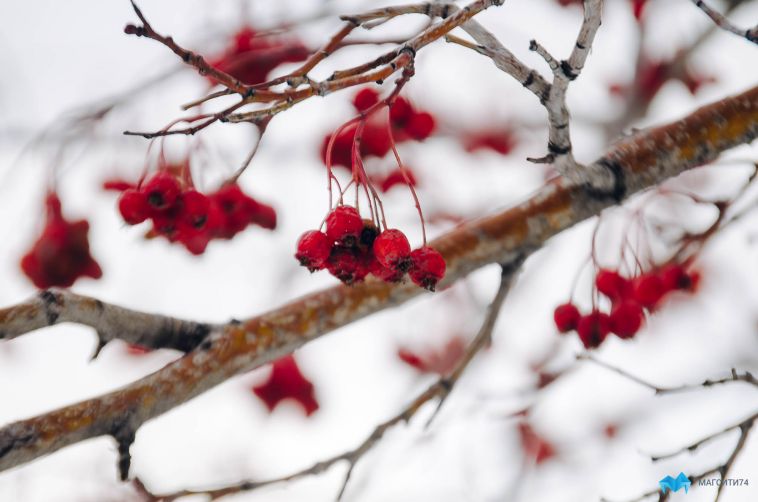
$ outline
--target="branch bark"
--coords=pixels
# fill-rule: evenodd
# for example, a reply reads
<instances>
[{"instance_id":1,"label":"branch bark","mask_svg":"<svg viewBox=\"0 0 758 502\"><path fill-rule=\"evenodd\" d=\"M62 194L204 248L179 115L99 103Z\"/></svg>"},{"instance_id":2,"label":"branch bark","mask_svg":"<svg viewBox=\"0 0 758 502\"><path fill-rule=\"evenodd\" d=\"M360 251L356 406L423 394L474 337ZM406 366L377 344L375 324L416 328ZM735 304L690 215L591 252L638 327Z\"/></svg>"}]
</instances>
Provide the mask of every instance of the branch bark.
<instances>
[{"instance_id":1,"label":"branch bark","mask_svg":"<svg viewBox=\"0 0 758 502\"><path fill-rule=\"evenodd\" d=\"M371 280L353 287L339 286L306 296L280 308L245 321L213 329L202 345L160 370L116 391L3 427L0 431L0 471L19 465L83 440L103 435L113 436L118 442L123 477L128 471L128 448L123 447L143 423L191 399L233 376L251 370L286 354L331 331L374 313L407 301L423 293L419 288L408 284L393 285ZM478 268L495 263L512 264L537 250L551 237L635 193L691 168L713 160L724 150L753 141L758 135L758 86L745 92L709 105L676 122L638 133L613 145L607 154L586 167L586 183L576 183L562 177L553 180L526 201L511 208L460 226L430 244L444 255L449 273L439 286L446 287Z\"/></svg>"}]
</instances>

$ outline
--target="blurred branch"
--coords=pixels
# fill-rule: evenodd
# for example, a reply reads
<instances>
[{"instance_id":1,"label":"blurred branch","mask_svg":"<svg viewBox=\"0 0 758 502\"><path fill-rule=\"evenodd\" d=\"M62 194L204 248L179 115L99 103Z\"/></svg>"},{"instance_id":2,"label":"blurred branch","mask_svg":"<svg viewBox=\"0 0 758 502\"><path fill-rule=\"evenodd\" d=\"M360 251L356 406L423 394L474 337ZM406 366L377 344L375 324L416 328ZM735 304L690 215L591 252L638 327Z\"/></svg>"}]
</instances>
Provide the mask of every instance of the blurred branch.
<instances>
[{"instance_id":1,"label":"blurred branch","mask_svg":"<svg viewBox=\"0 0 758 502\"><path fill-rule=\"evenodd\" d=\"M733 382L743 382L758 387L758 379L748 371L740 373L732 367L729 377L714 380L708 379L698 384L684 385L673 387L664 387L658 386L629 373L622 369L601 361L588 353L577 355L577 359L581 361L588 361L594 364L614 372L634 382L653 390L657 395L684 392L700 389Z\"/></svg>"},{"instance_id":2,"label":"blurred branch","mask_svg":"<svg viewBox=\"0 0 758 502\"><path fill-rule=\"evenodd\" d=\"M650 457L654 462L676 456L686 452L693 452L703 444L737 429L741 432L733 450L725 462L698 474L688 476L692 488L699 487L698 482L711 476L718 475L720 480L714 502L718 502L726 486L724 482L738 457L743 451L749 435L758 417L758 411L742 421L710 435L675 452L665 455ZM639 502L657 495L659 502L663 502L669 499L671 491L663 493L658 489L652 490L625 502ZM603 502L612 502L607 499L602 499Z\"/></svg>"},{"instance_id":3,"label":"blurred branch","mask_svg":"<svg viewBox=\"0 0 758 502\"><path fill-rule=\"evenodd\" d=\"M715 24L724 30L728 31L753 43L758 44L758 25L746 30L739 29L733 24L723 15L711 7L703 0L691 0L696 6L712 19Z\"/></svg>"},{"instance_id":4,"label":"blurred branch","mask_svg":"<svg viewBox=\"0 0 758 502\"><path fill-rule=\"evenodd\" d=\"M314 464L307 468L285 476L264 481L245 481L227 487L209 490L185 490L163 495L153 495L137 480L138 490L144 494L149 502L171 502L187 496L206 495L211 502L226 496L274 484L296 480L303 477L320 474L339 462L345 461L349 464L336 500L341 500L356 465L383 437L387 430L402 422L408 423L425 404L434 399L439 399L437 407L429 422L437 413L457 382L478 352L490 342L493 330L503 303L511 287L524 260L524 258L514 260L506 266L502 267L500 284L495 296L487 310L484 321L478 333L467 347L462 357L450 374L442 376L417 397L399 413L376 427L362 443L355 448Z\"/></svg>"},{"instance_id":5,"label":"blurred branch","mask_svg":"<svg viewBox=\"0 0 758 502\"><path fill-rule=\"evenodd\" d=\"M114 436L119 446L119 465L122 477L127 478L129 466L129 446L141 424L195 397L234 376L249 371L278 358L329 332L372 314L405 302L421 294L423 290L411 284L389 284L374 279L352 286L339 286L305 296L277 309L242 322L213 328L200 346L156 372L115 391L0 428L0 472L87 439L104 435ZM610 151L585 168L589 175L585 184L562 177L553 179L526 201L508 209L460 225L429 244L441 253L447 264L447 274L438 287L445 288L477 269L493 263L514 264L530 255L554 235L620 202L628 196L687 170L711 161L727 149L753 141L758 135L758 87L706 106L673 123L648 130L614 144Z\"/></svg>"}]
</instances>

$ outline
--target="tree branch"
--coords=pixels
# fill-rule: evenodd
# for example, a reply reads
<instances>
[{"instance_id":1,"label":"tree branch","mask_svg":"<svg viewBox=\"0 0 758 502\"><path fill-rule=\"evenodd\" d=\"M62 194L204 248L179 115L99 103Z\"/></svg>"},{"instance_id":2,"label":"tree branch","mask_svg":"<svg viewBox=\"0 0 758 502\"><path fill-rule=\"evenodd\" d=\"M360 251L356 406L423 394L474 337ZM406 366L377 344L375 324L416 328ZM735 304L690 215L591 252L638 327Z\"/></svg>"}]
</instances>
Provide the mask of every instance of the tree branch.
<instances>
[{"instance_id":1,"label":"tree branch","mask_svg":"<svg viewBox=\"0 0 758 502\"><path fill-rule=\"evenodd\" d=\"M0 310L0 339L11 339L41 328L68 322L89 326L96 330L99 342L95 356L106 343L116 338L151 349L167 348L187 352L197 347L213 329L219 329L216 325L183 320L172 317L135 311L103 302L97 299L76 294L66 290L50 289L39 293L25 302Z\"/></svg>"},{"instance_id":2,"label":"tree branch","mask_svg":"<svg viewBox=\"0 0 758 502\"><path fill-rule=\"evenodd\" d=\"M29 419L10 424L0 429L0 471L16 466L83 440L103 435L123 437L122 430L136 430L141 424L191 399L233 376L253 369L278 358L331 331L374 313L407 301L422 294L422 290L411 284L388 284L373 279L352 287L339 286L306 296L282 307L240 323L214 328L200 346L160 370L118 390ZM580 183L561 177L552 180L526 201L511 208L457 227L429 244L442 253L447 263L447 277L439 284L441 288L449 286L474 270L493 263L512 264L536 251L551 237L635 193L689 169L715 159L722 151L751 141L758 136L758 86L743 93L711 104L674 123L641 132L612 146L609 152L587 167L587 183Z\"/></svg>"},{"instance_id":3,"label":"tree branch","mask_svg":"<svg viewBox=\"0 0 758 502\"><path fill-rule=\"evenodd\" d=\"M744 31L733 24L723 15L711 7L704 0L691 0L696 6L712 19L716 25L723 29L758 45L758 25Z\"/></svg>"}]
</instances>

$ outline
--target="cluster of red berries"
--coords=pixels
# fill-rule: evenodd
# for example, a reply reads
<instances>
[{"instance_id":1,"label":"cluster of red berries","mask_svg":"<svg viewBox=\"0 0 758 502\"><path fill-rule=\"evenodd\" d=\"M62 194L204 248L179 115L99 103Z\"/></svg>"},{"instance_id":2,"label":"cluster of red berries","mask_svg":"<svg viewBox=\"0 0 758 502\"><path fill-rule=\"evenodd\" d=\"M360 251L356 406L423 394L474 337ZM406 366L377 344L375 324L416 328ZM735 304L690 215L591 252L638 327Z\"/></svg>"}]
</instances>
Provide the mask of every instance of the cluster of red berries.
<instances>
[{"instance_id":1,"label":"cluster of red berries","mask_svg":"<svg viewBox=\"0 0 758 502\"><path fill-rule=\"evenodd\" d=\"M272 207L257 201L244 193L237 184L225 184L215 192L207 195L198 191L168 170L164 169L155 173L140 186L124 190L118 202L119 211L126 223L133 226L151 218L153 225L153 234L165 236L170 242L180 242L193 254L202 254L212 239L230 239L251 224L256 224L267 229L274 229L276 225L276 212Z\"/></svg>"},{"instance_id":2,"label":"cluster of red berries","mask_svg":"<svg viewBox=\"0 0 758 502\"><path fill-rule=\"evenodd\" d=\"M611 94L623 97L633 92L637 93L644 103L650 103L664 85L671 80L680 80L693 95L704 85L716 82L716 78L710 75L696 73L688 68L682 68L671 60L644 60L641 64L634 81L631 85L612 84L609 89Z\"/></svg>"},{"instance_id":3,"label":"cluster of red berries","mask_svg":"<svg viewBox=\"0 0 758 502\"><path fill-rule=\"evenodd\" d=\"M310 51L298 39L287 39L276 36L263 36L251 27L247 26L235 33L229 45L223 54L217 58L210 61L211 66L232 76L247 85L255 85L266 81L270 72L283 63L304 61L308 56Z\"/></svg>"},{"instance_id":4,"label":"cluster of red berries","mask_svg":"<svg viewBox=\"0 0 758 502\"><path fill-rule=\"evenodd\" d=\"M490 150L498 153L502 155L508 155L517 146L517 141L513 131L507 128L500 130L486 130L467 134L463 139L463 147L468 152L472 152L480 150Z\"/></svg>"},{"instance_id":5,"label":"cluster of red berries","mask_svg":"<svg viewBox=\"0 0 758 502\"><path fill-rule=\"evenodd\" d=\"M369 274L387 282L400 282L407 272L414 283L433 292L437 283L444 277L446 265L440 253L427 245L412 251L408 239L399 229L386 229L380 232L376 225L370 220L363 220L355 206L340 205L330 212L326 219L326 231L313 230L305 232L299 239L295 256L301 265L312 271L325 269L345 284L351 284L362 281Z\"/></svg>"},{"instance_id":6,"label":"cluster of red berries","mask_svg":"<svg viewBox=\"0 0 758 502\"><path fill-rule=\"evenodd\" d=\"M417 186L417 180L411 168L404 165L403 170L397 169L392 170L384 176L372 176L371 179L372 183L380 189L384 194L396 186Z\"/></svg>"},{"instance_id":7,"label":"cluster of red berries","mask_svg":"<svg viewBox=\"0 0 758 502\"><path fill-rule=\"evenodd\" d=\"M436 120L430 112L416 110L409 101L402 97L397 97L390 108L389 117L392 133L391 137L386 123L379 114L372 114L365 122L361 135L360 154L366 156L384 157L392 149L392 139L397 143L412 140L421 141L431 136L436 127ZM336 136L332 147L331 158L332 165L339 165L350 169L352 165L352 149L358 127L357 123L341 129ZM363 88L354 96L353 105L358 112L363 112L378 103L380 98L379 93L371 88ZM325 164L328 146L333 136L329 135L324 140L321 154Z\"/></svg>"},{"instance_id":8,"label":"cluster of red berries","mask_svg":"<svg viewBox=\"0 0 758 502\"><path fill-rule=\"evenodd\" d=\"M102 277L102 270L90 253L88 238L89 223L85 220L69 222L62 215L61 203L56 193L49 193L46 198L46 221L44 229L30 250L21 260L21 269L30 280L40 289L52 287L70 287L78 278L86 276L96 279Z\"/></svg>"},{"instance_id":9,"label":"cluster of red berries","mask_svg":"<svg viewBox=\"0 0 758 502\"><path fill-rule=\"evenodd\" d=\"M623 340L634 337L644 323L645 311L652 312L659 306L666 296L674 291L694 291L699 279L698 273L687 270L685 266L673 263L640 275L633 279L622 276L617 270L599 269L595 279L595 288L612 302L610 315L596 308L582 316L574 303L566 303L558 306L554 312L554 321L561 334L576 330L580 339L586 348L598 347L605 339L609 333L613 333Z\"/></svg>"}]
</instances>

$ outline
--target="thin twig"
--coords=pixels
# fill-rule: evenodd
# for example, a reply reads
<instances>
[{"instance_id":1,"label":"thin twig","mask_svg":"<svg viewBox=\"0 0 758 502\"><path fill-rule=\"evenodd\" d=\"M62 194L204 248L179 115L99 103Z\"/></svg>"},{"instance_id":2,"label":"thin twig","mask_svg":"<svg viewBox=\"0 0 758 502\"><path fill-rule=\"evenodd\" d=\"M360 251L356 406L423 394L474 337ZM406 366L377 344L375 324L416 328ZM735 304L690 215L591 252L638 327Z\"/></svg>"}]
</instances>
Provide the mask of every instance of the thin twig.
<instances>
[{"instance_id":1,"label":"thin twig","mask_svg":"<svg viewBox=\"0 0 758 502\"><path fill-rule=\"evenodd\" d=\"M712 19L716 25L723 29L758 45L758 25L746 30L743 30L737 27L732 23L723 15L711 7L703 0L691 0L696 6Z\"/></svg>"}]
</instances>

